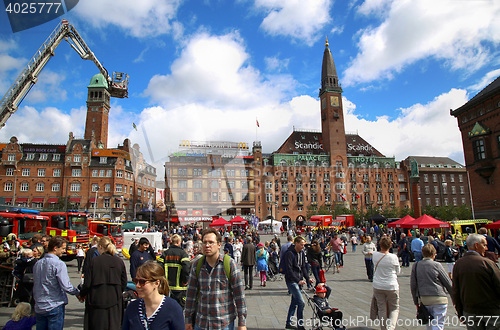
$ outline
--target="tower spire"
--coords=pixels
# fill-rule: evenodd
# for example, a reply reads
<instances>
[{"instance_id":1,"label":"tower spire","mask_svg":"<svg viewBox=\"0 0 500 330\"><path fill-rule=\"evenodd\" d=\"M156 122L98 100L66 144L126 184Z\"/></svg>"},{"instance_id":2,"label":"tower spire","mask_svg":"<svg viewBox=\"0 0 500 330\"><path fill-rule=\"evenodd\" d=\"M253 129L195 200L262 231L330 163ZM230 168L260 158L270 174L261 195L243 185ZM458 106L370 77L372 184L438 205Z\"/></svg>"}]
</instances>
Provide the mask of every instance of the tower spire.
<instances>
[{"instance_id":1,"label":"tower spire","mask_svg":"<svg viewBox=\"0 0 500 330\"><path fill-rule=\"evenodd\" d=\"M321 82L320 96L327 91L343 92L338 79L338 77L334 61L329 46L328 40L326 35L325 40L325 49L323 57L322 69Z\"/></svg>"}]
</instances>

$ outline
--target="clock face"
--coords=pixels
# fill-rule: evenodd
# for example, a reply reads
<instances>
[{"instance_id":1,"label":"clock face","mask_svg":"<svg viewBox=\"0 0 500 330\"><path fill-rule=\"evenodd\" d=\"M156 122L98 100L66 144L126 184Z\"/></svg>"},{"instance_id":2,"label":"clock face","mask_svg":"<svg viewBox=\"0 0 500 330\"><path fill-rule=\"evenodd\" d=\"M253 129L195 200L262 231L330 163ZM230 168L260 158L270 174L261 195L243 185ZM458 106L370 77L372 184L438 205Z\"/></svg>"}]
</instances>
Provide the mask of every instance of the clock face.
<instances>
[{"instance_id":1,"label":"clock face","mask_svg":"<svg viewBox=\"0 0 500 330\"><path fill-rule=\"evenodd\" d=\"M332 107L338 107L339 105L339 100L338 96L330 96L330 103Z\"/></svg>"}]
</instances>

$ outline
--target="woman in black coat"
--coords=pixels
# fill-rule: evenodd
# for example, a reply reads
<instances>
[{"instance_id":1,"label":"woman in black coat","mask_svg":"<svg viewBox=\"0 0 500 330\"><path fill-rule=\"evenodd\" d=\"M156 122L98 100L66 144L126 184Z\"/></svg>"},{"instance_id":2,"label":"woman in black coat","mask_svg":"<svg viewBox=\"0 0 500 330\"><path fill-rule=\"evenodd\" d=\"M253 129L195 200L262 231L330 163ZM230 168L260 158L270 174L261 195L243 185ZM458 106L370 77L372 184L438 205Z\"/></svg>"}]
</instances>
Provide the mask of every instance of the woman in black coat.
<instances>
[{"instance_id":1,"label":"woman in black coat","mask_svg":"<svg viewBox=\"0 0 500 330\"><path fill-rule=\"evenodd\" d=\"M100 255L92 259L90 265L88 272L84 278L84 283L80 292L81 297L87 299L88 328L94 330L120 329L123 317L122 294L126 287L127 283L127 275L125 266L122 260L116 256L116 249L109 237L103 237L99 240L97 248Z\"/></svg>"}]
</instances>

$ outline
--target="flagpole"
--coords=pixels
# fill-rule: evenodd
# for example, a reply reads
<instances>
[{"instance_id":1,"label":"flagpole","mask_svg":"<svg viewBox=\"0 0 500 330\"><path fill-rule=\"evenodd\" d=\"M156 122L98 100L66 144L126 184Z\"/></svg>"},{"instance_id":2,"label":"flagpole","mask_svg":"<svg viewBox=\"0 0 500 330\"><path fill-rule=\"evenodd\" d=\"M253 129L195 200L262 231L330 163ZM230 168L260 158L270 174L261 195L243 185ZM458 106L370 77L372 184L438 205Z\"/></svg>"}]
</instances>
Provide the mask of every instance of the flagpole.
<instances>
[{"instance_id":1,"label":"flagpole","mask_svg":"<svg viewBox=\"0 0 500 330\"><path fill-rule=\"evenodd\" d=\"M258 141L258 120L256 116L256 140L254 141Z\"/></svg>"}]
</instances>

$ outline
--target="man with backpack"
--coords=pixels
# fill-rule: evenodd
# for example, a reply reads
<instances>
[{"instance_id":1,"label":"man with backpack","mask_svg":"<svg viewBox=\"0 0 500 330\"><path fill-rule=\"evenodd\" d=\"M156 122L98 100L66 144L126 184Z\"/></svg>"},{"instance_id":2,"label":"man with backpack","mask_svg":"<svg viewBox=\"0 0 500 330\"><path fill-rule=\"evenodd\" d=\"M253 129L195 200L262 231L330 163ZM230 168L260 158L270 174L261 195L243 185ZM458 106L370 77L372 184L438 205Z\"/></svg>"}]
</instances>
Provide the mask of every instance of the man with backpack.
<instances>
[{"instance_id":1,"label":"man with backpack","mask_svg":"<svg viewBox=\"0 0 500 330\"><path fill-rule=\"evenodd\" d=\"M185 320L186 330L225 329L235 329L234 323L237 316L238 318L237 330L246 330L246 321L247 311L243 283L240 271L232 259L227 255L220 253L222 238L219 232L212 227L203 231L202 236L202 243L203 255L191 269L186 296Z\"/></svg>"}]
</instances>

